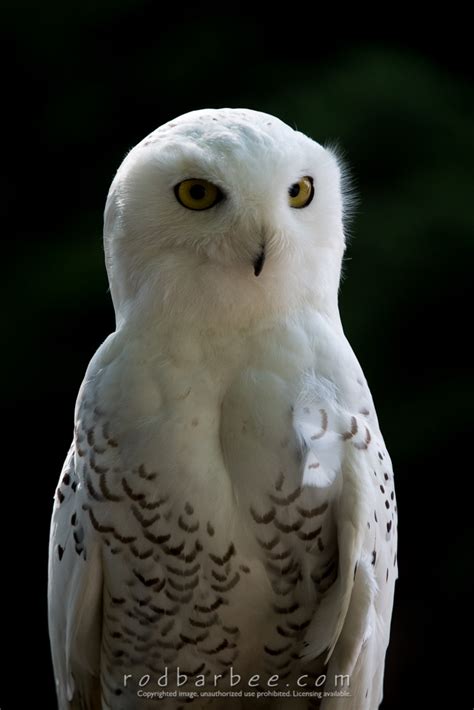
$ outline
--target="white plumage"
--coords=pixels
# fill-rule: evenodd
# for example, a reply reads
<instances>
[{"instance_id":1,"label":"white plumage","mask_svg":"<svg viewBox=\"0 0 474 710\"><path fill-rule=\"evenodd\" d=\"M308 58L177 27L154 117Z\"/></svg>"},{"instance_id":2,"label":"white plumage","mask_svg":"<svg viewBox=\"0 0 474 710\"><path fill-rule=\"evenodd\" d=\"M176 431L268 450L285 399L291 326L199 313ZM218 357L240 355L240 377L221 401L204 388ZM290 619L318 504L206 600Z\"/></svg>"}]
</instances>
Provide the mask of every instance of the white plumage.
<instances>
[{"instance_id":1,"label":"white plumage","mask_svg":"<svg viewBox=\"0 0 474 710\"><path fill-rule=\"evenodd\" d=\"M160 691L157 681L168 667L168 693L176 690L176 666L189 676L187 690L213 689L213 675L221 673L216 689L228 690L230 671L244 679L234 690L248 691L247 678L258 674L261 691L268 691L267 678L279 676L267 699L195 697L192 707L268 707L373 710L380 705L396 572L396 505L391 464L382 439L368 385L341 327L337 297L344 244L341 176L334 154L275 118L255 111L226 109L191 112L157 129L126 156L112 184L105 213L105 255L118 326L92 358L77 399L74 440L57 488L51 532L49 582L50 631L59 707L128 710L149 704L142 693ZM338 695L338 674L350 674L349 697ZM185 697L160 700L162 708L184 708ZM322 700L301 694L313 690L326 693ZM301 695L283 696L288 689Z\"/></svg>"}]
</instances>

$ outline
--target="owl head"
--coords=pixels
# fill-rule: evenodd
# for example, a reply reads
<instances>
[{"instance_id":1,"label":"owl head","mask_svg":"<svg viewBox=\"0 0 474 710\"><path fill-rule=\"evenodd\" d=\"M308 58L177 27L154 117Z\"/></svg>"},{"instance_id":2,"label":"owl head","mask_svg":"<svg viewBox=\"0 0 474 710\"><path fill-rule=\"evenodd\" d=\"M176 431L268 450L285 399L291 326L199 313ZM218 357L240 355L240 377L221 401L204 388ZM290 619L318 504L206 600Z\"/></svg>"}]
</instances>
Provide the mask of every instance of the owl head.
<instances>
[{"instance_id":1,"label":"owl head","mask_svg":"<svg viewBox=\"0 0 474 710\"><path fill-rule=\"evenodd\" d=\"M334 153L272 116L257 111L238 109L209 109L188 113L159 127L128 153L111 184L106 207L104 236L107 268L118 322L180 318L189 324L230 323L244 327L263 318L286 316L306 306L315 308L328 316L338 318L337 297L344 243L341 172Z\"/></svg>"}]
</instances>

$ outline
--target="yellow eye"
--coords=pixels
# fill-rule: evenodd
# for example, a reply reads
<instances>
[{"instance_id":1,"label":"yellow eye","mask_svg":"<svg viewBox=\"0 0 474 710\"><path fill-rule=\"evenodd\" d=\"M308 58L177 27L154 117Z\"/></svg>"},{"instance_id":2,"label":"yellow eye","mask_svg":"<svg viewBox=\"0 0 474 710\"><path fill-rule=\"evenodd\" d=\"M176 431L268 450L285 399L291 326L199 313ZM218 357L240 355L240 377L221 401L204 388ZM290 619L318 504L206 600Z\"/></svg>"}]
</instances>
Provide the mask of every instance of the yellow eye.
<instances>
[{"instance_id":1,"label":"yellow eye","mask_svg":"<svg viewBox=\"0 0 474 710\"><path fill-rule=\"evenodd\" d=\"M223 198L223 195L217 186L203 179L187 179L176 185L174 189L175 195L180 204L189 209L194 210L205 210L211 208Z\"/></svg>"},{"instance_id":2,"label":"yellow eye","mask_svg":"<svg viewBox=\"0 0 474 710\"><path fill-rule=\"evenodd\" d=\"M313 178L308 176L304 176L299 181L292 184L288 190L290 206L294 208L302 208L308 206L311 202L314 196L314 189Z\"/></svg>"}]
</instances>

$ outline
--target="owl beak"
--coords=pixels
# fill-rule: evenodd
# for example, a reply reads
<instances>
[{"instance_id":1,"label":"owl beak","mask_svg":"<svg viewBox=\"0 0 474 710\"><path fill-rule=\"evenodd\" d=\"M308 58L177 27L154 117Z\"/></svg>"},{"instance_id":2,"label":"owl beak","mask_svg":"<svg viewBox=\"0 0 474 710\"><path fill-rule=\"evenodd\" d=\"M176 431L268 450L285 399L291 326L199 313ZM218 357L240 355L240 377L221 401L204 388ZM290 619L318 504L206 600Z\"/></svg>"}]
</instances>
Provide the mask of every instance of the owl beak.
<instances>
[{"instance_id":1,"label":"owl beak","mask_svg":"<svg viewBox=\"0 0 474 710\"><path fill-rule=\"evenodd\" d=\"M255 276L258 277L260 274L263 268L265 260L266 255L265 252L265 245L263 244L261 248L261 250L259 254L255 259L253 263Z\"/></svg>"}]
</instances>

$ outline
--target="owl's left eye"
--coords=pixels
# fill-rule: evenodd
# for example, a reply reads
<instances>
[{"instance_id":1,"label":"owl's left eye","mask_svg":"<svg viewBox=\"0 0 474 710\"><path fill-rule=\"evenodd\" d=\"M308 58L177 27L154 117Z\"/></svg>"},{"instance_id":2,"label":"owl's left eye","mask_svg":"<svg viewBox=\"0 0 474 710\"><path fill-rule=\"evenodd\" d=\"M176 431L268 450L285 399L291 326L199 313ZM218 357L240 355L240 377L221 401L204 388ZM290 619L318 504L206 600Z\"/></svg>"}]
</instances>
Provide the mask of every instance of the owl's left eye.
<instances>
[{"instance_id":1,"label":"owl's left eye","mask_svg":"<svg viewBox=\"0 0 474 710\"><path fill-rule=\"evenodd\" d=\"M311 202L314 196L314 183L313 178L309 176L304 176L299 181L292 184L288 190L290 206L294 208L302 208L308 206Z\"/></svg>"},{"instance_id":2,"label":"owl's left eye","mask_svg":"<svg viewBox=\"0 0 474 710\"><path fill-rule=\"evenodd\" d=\"M219 188L215 185L206 180L193 178L185 180L176 185L174 189L175 195L179 203L188 209L199 211L209 209L223 199L223 194Z\"/></svg>"}]
</instances>

